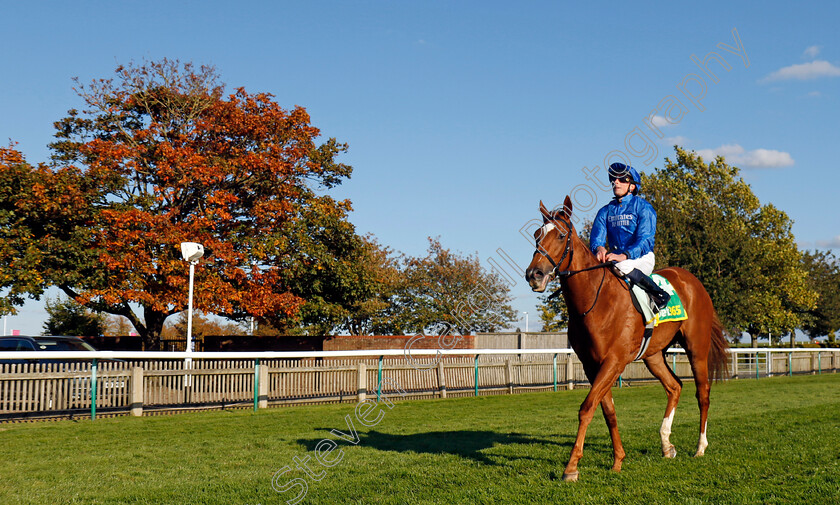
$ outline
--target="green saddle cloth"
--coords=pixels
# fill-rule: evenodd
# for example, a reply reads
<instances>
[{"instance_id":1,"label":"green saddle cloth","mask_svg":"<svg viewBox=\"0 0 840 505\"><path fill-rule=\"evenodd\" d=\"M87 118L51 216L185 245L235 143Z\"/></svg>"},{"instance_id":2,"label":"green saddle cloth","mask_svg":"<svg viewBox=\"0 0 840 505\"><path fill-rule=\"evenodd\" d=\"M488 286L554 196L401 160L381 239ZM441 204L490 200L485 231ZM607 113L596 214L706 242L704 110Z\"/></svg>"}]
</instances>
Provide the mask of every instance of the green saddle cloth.
<instances>
[{"instance_id":1,"label":"green saddle cloth","mask_svg":"<svg viewBox=\"0 0 840 505\"><path fill-rule=\"evenodd\" d=\"M654 327L663 322L684 320L688 318L684 307L682 301L670 282L663 276L653 273L650 277L665 291L671 296L668 305L655 315L650 307L649 296L644 290L637 286L632 286L632 292L639 302L640 307L641 306L646 325L652 321Z\"/></svg>"}]
</instances>

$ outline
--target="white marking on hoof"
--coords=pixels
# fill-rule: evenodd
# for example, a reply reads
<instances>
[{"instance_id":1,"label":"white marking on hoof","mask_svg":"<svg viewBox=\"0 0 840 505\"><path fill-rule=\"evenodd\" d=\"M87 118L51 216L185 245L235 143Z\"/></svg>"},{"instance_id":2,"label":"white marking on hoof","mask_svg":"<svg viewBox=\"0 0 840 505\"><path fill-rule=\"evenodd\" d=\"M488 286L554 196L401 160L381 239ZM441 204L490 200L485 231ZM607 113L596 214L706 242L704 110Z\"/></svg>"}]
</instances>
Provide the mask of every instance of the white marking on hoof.
<instances>
[{"instance_id":1,"label":"white marking on hoof","mask_svg":"<svg viewBox=\"0 0 840 505\"><path fill-rule=\"evenodd\" d=\"M578 480L579 476L579 471L574 471L576 472L568 473L564 473L562 479L566 482L574 482Z\"/></svg>"},{"instance_id":2,"label":"white marking on hoof","mask_svg":"<svg viewBox=\"0 0 840 505\"><path fill-rule=\"evenodd\" d=\"M697 452L695 453L695 457L699 457L704 455L705 450L708 446L708 442L706 434L706 423L704 423L702 427L698 443Z\"/></svg>"},{"instance_id":3,"label":"white marking on hoof","mask_svg":"<svg viewBox=\"0 0 840 505\"><path fill-rule=\"evenodd\" d=\"M707 447L708 447L708 443L705 431L700 434L700 437L698 443L697 451L694 457L699 457L703 456Z\"/></svg>"},{"instance_id":4,"label":"white marking on hoof","mask_svg":"<svg viewBox=\"0 0 840 505\"><path fill-rule=\"evenodd\" d=\"M667 448L663 448L663 455L665 458L672 459L676 457L677 453L676 449L672 444L671 446Z\"/></svg>"},{"instance_id":5,"label":"white marking on hoof","mask_svg":"<svg viewBox=\"0 0 840 505\"><path fill-rule=\"evenodd\" d=\"M675 409L673 409L669 415L664 418L660 430L660 434L663 454L666 458L675 456L676 451L670 441L671 428L675 413ZM674 455L669 455L671 451L673 451Z\"/></svg>"}]
</instances>

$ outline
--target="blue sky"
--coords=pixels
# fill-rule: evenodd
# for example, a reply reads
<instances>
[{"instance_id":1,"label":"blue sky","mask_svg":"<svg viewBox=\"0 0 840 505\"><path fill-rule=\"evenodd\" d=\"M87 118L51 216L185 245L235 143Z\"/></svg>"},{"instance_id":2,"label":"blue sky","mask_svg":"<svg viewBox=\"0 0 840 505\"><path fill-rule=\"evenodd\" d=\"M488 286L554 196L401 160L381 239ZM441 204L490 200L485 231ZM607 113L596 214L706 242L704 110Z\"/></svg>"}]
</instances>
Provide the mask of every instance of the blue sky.
<instances>
[{"instance_id":1,"label":"blue sky","mask_svg":"<svg viewBox=\"0 0 840 505\"><path fill-rule=\"evenodd\" d=\"M413 256L425 252L428 236L439 236L446 247L478 255L485 265L502 250L523 269L534 250L519 230L536 217L539 199L553 207L574 190L584 219L609 198L582 171L601 169L609 152L622 151L641 172L661 167L674 142L707 155L722 153L737 167L763 203L773 203L794 219L794 232L802 248L840 248L840 222L834 213L840 103L840 8L836 2L763 2L759 8L747 2L451 2L213 2L16 2L4 8L4 28L0 33L0 139L13 139L31 162L47 161L53 122L81 103L72 90L74 76L84 81L110 76L117 64L166 57L215 66L230 89L241 86L252 92L271 92L283 107L304 106L323 135L348 143L351 149L341 160L354 166L354 176L335 193L354 202L351 219L360 233L372 233L384 244ZM41 303L32 303L7 321L8 328L37 335L45 317ZM513 290L515 309L530 312L531 330L536 329L536 298L519 275ZM691 60L705 60L711 51L717 54L706 61L714 79ZM680 89L700 98L693 103ZM664 118L669 106L672 124Z\"/></svg>"}]
</instances>

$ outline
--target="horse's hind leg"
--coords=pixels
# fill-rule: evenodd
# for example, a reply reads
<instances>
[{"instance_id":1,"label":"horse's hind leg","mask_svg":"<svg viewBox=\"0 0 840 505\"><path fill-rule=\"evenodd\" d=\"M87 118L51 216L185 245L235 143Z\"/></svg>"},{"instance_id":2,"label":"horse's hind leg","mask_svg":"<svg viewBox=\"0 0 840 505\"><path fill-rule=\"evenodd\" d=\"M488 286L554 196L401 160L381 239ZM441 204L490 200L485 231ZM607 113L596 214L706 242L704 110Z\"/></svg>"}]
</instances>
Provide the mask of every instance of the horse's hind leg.
<instances>
[{"instance_id":1,"label":"horse's hind leg","mask_svg":"<svg viewBox=\"0 0 840 505\"><path fill-rule=\"evenodd\" d=\"M700 411L700 432L698 442L697 450L694 456L699 457L704 455L705 450L708 446L706 431L709 405L710 403L710 385L708 373L708 350L704 353L694 353L687 349L688 354L694 376L696 388L696 395Z\"/></svg>"},{"instance_id":2,"label":"horse's hind leg","mask_svg":"<svg viewBox=\"0 0 840 505\"><path fill-rule=\"evenodd\" d=\"M664 359L664 353L659 353L644 359L645 364L652 374L660 380L667 394L667 401L664 418L660 430L660 434L663 456L667 458L674 458L676 455L676 450L674 446L670 441L671 428L676 408L679 400L682 387L682 383L670 369Z\"/></svg>"}]
</instances>

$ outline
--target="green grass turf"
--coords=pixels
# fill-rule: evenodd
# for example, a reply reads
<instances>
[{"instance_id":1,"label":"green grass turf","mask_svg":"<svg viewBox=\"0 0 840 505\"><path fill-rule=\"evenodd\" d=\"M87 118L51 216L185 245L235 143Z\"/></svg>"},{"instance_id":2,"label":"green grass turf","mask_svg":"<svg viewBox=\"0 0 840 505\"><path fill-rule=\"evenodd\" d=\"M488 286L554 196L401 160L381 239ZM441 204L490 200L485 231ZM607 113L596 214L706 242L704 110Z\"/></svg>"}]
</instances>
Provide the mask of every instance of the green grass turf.
<instances>
[{"instance_id":1,"label":"green grass turf","mask_svg":"<svg viewBox=\"0 0 840 505\"><path fill-rule=\"evenodd\" d=\"M664 411L665 394L658 385L613 389L627 456L621 474L610 472L612 447L600 412L589 429L579 483L564 483L560 479L576 431L577 409L587 390L457 399L397 402L376 427L367 428L355 421L360 440L356 446L338 440L344 459L325 470L313 458L315 445L322 439L338 439L329 432L334 428L347 432L345 415L354 416L353 404L268 409L255 413L241 410L140 418L121 418L0 425L0 504L282 504L296 495L297 488L281 495L271 488L272 475L286 465L293 470L276 481L280 485L304 476L292 459L309 456L312 469L327 472L320 481L309 480L306 504L429 503L688 503L840 503L840 375L827 375L714 383L708 432L710 445L704 458L692 459L698 435L698 413L692 384L686 384L674 423L672 439L679 452L676 460L664 460L660 454L658 431Z\"/></svg>"}]
</instances>

